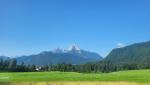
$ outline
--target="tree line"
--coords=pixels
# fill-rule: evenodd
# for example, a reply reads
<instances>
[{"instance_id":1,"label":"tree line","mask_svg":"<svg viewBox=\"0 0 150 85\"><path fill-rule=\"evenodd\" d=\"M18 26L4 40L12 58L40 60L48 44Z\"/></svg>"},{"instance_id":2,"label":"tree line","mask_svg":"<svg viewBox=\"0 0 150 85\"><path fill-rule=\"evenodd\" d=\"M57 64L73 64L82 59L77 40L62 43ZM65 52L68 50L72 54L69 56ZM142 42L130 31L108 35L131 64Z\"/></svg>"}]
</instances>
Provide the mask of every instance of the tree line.
<instances>
[{"instance_id":1,"label":"tree line","mask_svg":"<svg viewBox=\"0 0 150 85\"><path fill-rule=\"evenodd\" d=\"M150 64L145 64L141 65L130 63L115 64L110 61L104 61L89 63L84 64L80 65L75 65L63 63L59 64L52 65L54 64L42 66L28 65L23 64L25 63L17 64L17 61L15 59L3 60L1 58L0 63L0 71L3 72L36 72L41 71L39 72L44 71L53 71L70 72L76 72L89 73L93 72L94 73L100 72L105 73L118 71L123 70L129 70L144 69L148 69L150 68Z\"/></svg>"},{"instance_id":2,"label":"tree line","mask_svg":"<svg viewBox=\"0 0 150 85\"><path fill-rule=\"evenodd\" d=\"M16 60L14 59L10 59L6 60L0 59L0 71L3 72L29 72L36 71L36 66L34 65L26 65L23 63L19 65L18 65Z\"/></svg>"}]
</instances>

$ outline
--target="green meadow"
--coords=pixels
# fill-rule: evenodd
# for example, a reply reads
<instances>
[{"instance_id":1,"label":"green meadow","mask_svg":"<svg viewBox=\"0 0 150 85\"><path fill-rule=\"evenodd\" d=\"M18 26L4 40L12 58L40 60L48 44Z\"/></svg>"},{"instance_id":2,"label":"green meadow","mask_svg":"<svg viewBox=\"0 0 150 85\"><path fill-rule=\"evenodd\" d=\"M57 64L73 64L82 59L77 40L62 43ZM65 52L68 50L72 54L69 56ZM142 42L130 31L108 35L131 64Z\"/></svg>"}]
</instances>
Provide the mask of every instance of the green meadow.
<instances>
[{"instance_id":1,"label":"green meadow","mask_svg":"<svg viewBox=\"0 0 150 85\"><path fill-rule=\"evenodd\" d=\"M6 73L0 73L0 81L1 83L8 82L50 82L54 81L52 82L61 81L69 81L71 82L78 81L76 82L81 81L85 81L98 82L96 81L101 82L130 82L145 83L149 83L150 81L150 70L132 70L130 71L124 71L108 73L83 73L67 72L22 72L18 73L20 72L8 73L10 72Z\"/></svg>"}]
</instances>

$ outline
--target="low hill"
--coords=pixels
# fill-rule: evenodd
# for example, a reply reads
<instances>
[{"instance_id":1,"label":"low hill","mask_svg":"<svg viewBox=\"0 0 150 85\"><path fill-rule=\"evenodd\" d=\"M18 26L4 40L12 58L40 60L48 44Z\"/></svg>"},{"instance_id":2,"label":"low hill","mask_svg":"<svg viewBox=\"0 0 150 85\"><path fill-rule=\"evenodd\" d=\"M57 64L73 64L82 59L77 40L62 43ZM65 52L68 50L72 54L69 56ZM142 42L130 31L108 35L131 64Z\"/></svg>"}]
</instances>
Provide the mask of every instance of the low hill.
<instances>
[{"instance_id":1,"label":"low hill","mask_svg":"<svg viewBox=\"0 0 150 85\"><path fill-rule=\"evenodd\" d=\"M0 56L0 60L7 60L11 58L4 56Z\"/></svg>"}]
</instances>

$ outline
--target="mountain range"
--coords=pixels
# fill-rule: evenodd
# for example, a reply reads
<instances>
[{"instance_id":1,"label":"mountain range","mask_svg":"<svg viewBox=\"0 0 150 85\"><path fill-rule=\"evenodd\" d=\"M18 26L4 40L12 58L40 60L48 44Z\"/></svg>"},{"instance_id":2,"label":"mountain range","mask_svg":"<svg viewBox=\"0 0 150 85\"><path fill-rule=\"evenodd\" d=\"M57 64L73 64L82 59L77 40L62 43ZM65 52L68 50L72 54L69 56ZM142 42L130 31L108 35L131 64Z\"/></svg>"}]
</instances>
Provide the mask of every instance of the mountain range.
<instances>
[{"instance_id":1,"label":"mountain range","mask_svg":"<svg viewBox=\"0 0 150 85\"><path fill-rule=\"evenodd\" d=\"M57 64L65 63L76 64L84 64L88 62L105 61L111 61L112 63L121 64L130 64L132 63L140 65L149 63L150 61L150 41L146 42L137 43L120 48L116 48L111 51L105 58L103 58L98 54L97 53L88 51L81 49L76 45L72 45L69 49L65 50L58 48L56 50L50 51L45 51L38 54L26 56L22 56L15 58L18 62L19 63L25 62L23 63L28 64L42 65ZM0 56L0 59L9 59L9 57L4 56Z\"/></svg>"},{"instance_id":2,"label":"mountain range","mask_svg":"<svg viewBox=\"0 0 150 85\"><path fill-rule=\"evenodd\" d=\"M80 49L77 45L73 45L67 50L65 50L58 48L56 50L52 51L47 51L39 53L40 54L25 56L17 57L16 59L19 63L24 62L26 64L42 65L57 64L65 63L74 64L84 64L88 62L93 62L102 60L102 58L99 54L92 52L87 51Z\"/></svg>"}]
</instances>

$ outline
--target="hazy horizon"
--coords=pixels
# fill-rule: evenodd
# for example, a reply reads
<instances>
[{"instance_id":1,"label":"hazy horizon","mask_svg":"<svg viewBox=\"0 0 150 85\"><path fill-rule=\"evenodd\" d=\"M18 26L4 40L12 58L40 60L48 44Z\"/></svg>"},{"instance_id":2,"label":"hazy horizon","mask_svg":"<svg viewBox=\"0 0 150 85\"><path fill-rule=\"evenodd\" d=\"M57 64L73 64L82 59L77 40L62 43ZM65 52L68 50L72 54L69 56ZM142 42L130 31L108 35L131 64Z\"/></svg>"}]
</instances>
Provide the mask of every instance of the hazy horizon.
<instances>
[{"instance_id":1,"label":"hazy horizon","mask_svg":"<svg viewBox=\"0 0 150 85\"><path fill-rule=\"evenodd\" d=\"M49 51L59 47L64 49L71 45L75 43L82 49L83 49L99 53L100 55L105 56L114 48L129 45L135 43L149 41L150 31L150 0L113 0L115 1L109 0L56 0L52 1L44 0L45 1L39 0L18 0L14 1L0 0L0 12L1 10L0 17L0 55L11 56L17 56L35 54L39 53L43 51Z\"/></svg>"}]
</instances>

